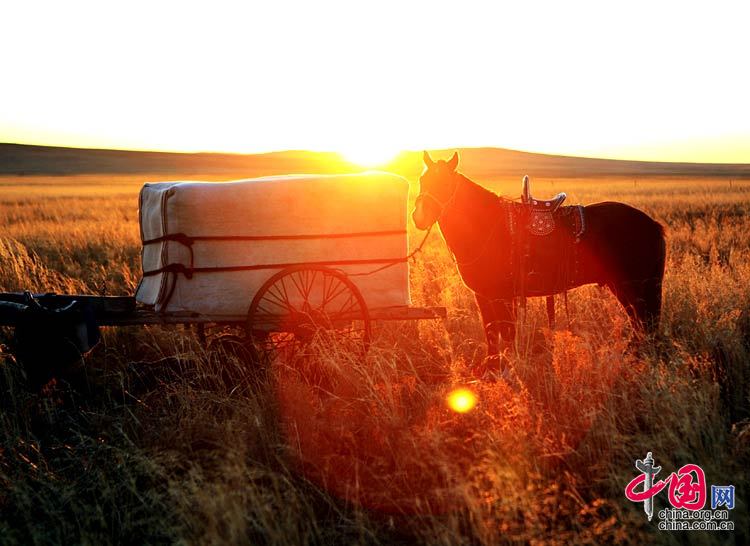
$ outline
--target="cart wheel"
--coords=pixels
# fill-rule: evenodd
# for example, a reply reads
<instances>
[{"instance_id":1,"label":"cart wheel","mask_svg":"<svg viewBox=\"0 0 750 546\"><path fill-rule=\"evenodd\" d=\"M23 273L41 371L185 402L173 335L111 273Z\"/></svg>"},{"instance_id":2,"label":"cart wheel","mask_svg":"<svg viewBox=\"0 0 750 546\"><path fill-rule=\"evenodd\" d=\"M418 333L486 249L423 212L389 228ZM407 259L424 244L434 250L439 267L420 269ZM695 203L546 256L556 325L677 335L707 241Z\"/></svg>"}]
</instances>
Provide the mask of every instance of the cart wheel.
<instances>
[{"instance_id":1,"label":"cart wheel","mask_svg":"<svg viewBox=\"0 0 750 546\"><path fill-rule=\"evenodd\" d=\"M251 345L264 355L284 353L286 357L299 354L314 340L340 345L354 351L364 353L369 345L371 333L370 317L366 304L356 285L342 272L321 266L308 266L303 265L289 267L278 272L268 279L260 288L253 299L248 312L246 330Z\"/></svg>"}]
</instances>

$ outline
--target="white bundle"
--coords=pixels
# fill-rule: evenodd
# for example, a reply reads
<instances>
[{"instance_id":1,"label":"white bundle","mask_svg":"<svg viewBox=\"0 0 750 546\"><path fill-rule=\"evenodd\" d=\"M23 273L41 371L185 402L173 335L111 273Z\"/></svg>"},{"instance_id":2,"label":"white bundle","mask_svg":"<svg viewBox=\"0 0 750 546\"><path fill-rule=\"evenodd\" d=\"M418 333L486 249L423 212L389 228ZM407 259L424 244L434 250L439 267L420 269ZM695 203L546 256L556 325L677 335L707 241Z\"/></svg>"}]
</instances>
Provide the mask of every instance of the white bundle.
<instances>
[{"instance_id":1,"label":"white bundle","mask_svg":"<svg viewBox=\"0 0 750 546\"><path fill-rule=\"evenodd\" d=\"M387 172L343 175L302 175L271 177L225 182L163 182L145 184L140 195L140 222L143 245L142 260L144 275L137 290L136 300L161 312L192 312L204 315L245 315L254 296L264 282L287 264L322 263L349 274L373 271L393 260L405 259L408 251L406 231L408 182ZM362 294L369 308L409 305L408 264L402 261L375 273L351 278ZM264 266L259 269L241 269L248 266ZM339 262L364 262L345 266Z\"/></svg>"}]
</instances>

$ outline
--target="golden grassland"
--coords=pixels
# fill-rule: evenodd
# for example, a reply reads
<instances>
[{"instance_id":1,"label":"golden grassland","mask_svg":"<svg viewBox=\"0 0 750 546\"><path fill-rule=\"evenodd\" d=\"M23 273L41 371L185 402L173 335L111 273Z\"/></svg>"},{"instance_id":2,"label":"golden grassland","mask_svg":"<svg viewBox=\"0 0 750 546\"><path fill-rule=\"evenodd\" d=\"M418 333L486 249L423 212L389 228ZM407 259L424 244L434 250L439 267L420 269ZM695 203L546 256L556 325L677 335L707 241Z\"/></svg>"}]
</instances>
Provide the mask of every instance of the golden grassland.
<instances>
[{"instance_id":1,"label":"golden grassland","mask_svg":"<svg viewBox=\"0 0 750 546\"><path fill-rule=\"evenodd\" d=\"M643 209L667 226L668 248L661 341L637 353L630 349L632 329L612 295L595 286L570 292L567 314L559 301L560 325L549 331L541 302L532 301L519 332L513 361L525 387L515 392L502 382L474 382L467 370L484 357L483 335L472 294L462 285L443 241L435 234L411 267L413 304L447 306L447 320L377 326L378 337L366 358L321 345L312 371L310 361L254 366L230 336L216 337L205 349L188 328L134 327L106 330L103 342L75 369L37 393L23 389L23 372L5 348L0 357L0 544L115 543L391 544L606 543L748 543L747 472L750 462L750 181L721 179L535 179L536 195L567 191L570 203L620 200ZM0 178L0 289L131 295L140 275L136 196L144 180L183 177L158 175ZM634 461L652 450L664 476L688 462L703 465L708 483L736 485L735 532L663 533L647 522L641 507L624 499L623 488L635 476ZM465 414L451 412L443 402L451 388L468 385L478 396L477 408ZM504 195L518 195L518 179L481 181ZM664 493L656 501L657 512L666 503ZM414 231L412 246L422 238Z\"/></svg>"}]
</instances>

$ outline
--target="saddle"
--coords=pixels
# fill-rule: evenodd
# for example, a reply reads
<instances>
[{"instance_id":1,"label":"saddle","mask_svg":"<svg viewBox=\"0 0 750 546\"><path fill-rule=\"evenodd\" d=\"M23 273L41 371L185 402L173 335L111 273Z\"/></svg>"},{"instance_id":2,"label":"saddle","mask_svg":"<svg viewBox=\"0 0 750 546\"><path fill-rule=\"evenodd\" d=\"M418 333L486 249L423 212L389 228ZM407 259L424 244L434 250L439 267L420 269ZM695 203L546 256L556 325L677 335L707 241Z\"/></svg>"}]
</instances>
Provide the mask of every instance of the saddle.
<instances>
[{"instance_id":1,"label":"saddle","mask_svg":"<svg viewBox=\"0 0 750 546\"><path fill-rule=\"evenodd\" d=\"M551 235L554 231L559 221L568 227L567 231L573 235L577 243L585 230L585 223L583 213L583 207L579 205L561 207L567 196L565 192L561 192L551 199L547 200L538 199L531 195L530 180L527 174L523 179L521 198L525 228L528 232L539 237ZM574 221L568 221L572 215Z\"/></svg>"},{"instance_id":2,"label":"saddle","mask_svg":"<svg viewBox=\"0 0 750 546\"><path fill-rule=\"evenodd\" d=\"M517 205L519 234L516 239L518 247L518 279L517 294L524 301L526 297L547 296L547 308L550 324L554 325L554 302L552 294L563 292L575 285L575 281L578 274L578 257L577 244L585 231L584 207L579 205L562 206L567 196L563 191L548 201L532 197L529 176L524 176L522 185L521 204Z\"/></svg>"},{"instance_id":3,"label":"saddle","mask_svg":"<svg viewBox=\"0 0 750 546\"><path fill-rule=\"evenodd\" d=\"M532 197L530 187L530 180L528 175L524 175L523 182L521 200L528 210L528 223L527 228L531 233L541 236L550 234L554 229L555 225L554 218L554 214L565 200L567 196L564 192L559 193L553 198L549 200L543 200Z\"/></svg>"}]
</instances>

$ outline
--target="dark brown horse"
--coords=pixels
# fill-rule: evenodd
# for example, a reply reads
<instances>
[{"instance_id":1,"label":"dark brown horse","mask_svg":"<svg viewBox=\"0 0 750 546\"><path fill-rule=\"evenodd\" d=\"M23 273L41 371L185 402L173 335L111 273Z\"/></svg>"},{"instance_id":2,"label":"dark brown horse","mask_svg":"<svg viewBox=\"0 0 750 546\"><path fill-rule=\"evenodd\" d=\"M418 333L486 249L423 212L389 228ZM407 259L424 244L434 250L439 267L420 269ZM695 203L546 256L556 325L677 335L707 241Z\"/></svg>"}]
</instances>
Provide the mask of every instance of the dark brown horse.
<instances>
[{"instance_id":1,"label":"dark brown horse","mask_svg":"<svg viewBox=\"0 0 750 546\"><path fill-rule=\"evenodd\" d=\"M434 161L424 152L425 171L420 179L420 191L412 216L416 227L423 230L438 222L442 235L454 257L463 282L474 292L482 316L490 357L500 354L514 343L517 300L529 296L549 296L581 285L595 283L608 287L624 307L637 330L646 334L655 333L659 323L666 248L663 226L641 211L619 202L605 202L579 207L568 207L556 214L557 234L541 236L530 233L529 206L500 197L457 172L458 156L456 152L449 161ZM578 233L573 228L573 220L577 218Z\"/></svg>"}]
</instances>

